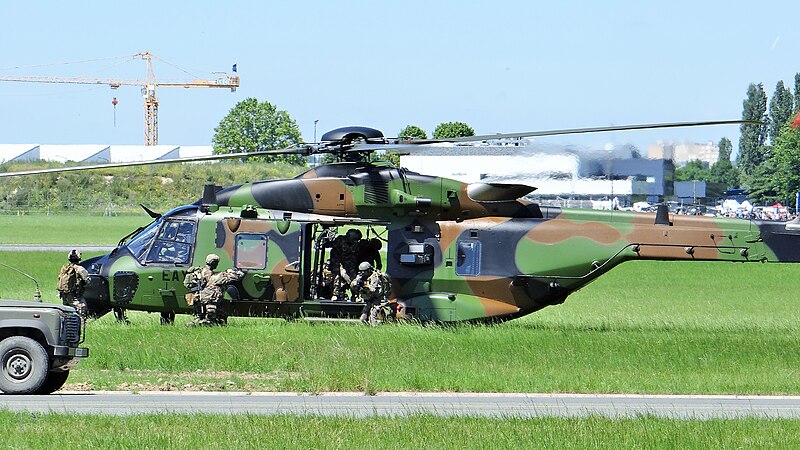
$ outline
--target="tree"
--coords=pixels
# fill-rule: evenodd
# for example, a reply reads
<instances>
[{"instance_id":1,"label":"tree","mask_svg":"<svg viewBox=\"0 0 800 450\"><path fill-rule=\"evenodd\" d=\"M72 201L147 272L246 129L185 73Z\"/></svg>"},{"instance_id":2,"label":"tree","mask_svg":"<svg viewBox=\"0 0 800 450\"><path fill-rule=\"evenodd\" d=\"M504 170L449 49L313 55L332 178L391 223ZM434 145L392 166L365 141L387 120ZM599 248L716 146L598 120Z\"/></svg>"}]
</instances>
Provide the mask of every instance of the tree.
<instances>
[{"instance_id":1,"label":"tree","mask_svg":"<svg viewBox=\"0 0 800 450\"><path fill-rule=\"evenodd\" d=\"M753 169L752 174L744 178L746 179L745 186L749 192L749 197L757 204L770 204L778 200L778 189L775 175L776 171L773 160L769 159Z\"/></svg>"},{"instance_id":2,"label":"tree","mask_svg":"<svg viewBox=\"0 0 800 450\"><path fill-rule=\"evenodd\" d=\"M674 176L675 181L707 181L709 174L709 170L705 167L705 163L699 160L693 160L688 162L685 166L675 169Z\"/></svg>"},{"instance_id":3,"label":"tree","mask_svg":"<svg viewBox=\"0 0 800 450\"><path fill-rule=\"evenodd\" d=\"M775 141L770 162L775 171L770 175L774 182L774 186L778 199L789 204L794 204L795 199L795 195L800 189L800 129L794 128L787 124L781 130Z\"/></svg>"},{"instance_id":4,"label":"tree","mask_svg":"<svg viewBox=\"0 0 800 450\"><path fill-rule=\"evenodd\" d=\"M408 125L398 133L398 137L404 138L419 139L427 139L427 135L425 131L419 127L414 125Z\"/></svg>"},{"instance_id":5,"label":"tree","mask_svg":"<svg viewBox=\"0 0 800 450\"><path fill-rule=\"evenodd\" d=\"M739 173L735 166L731 163L732 143L728 138L724 137L719 142L718 146L719 150L719 157L718 162L709 169L709 174L708 181L722 184L729 188L739 187Z\"/></svg>"},{"instance_id":6,"label":"tree","mask_svg":"<svg viewBox=\"0 0 800 450\"><path fill-rule=\"evenodd\" d=\"M440 123L436 128L433 135L433 139L448 139L453 138L474 136L475 133L472 127L462 122L447 122L445 123Z\"/></svg>"},{"instance_id":7,"label":"tree","mask_svg":"<svg viewBox=\"0 0 800 450\"><path fill-rule=\"evenodd\" d=\"M739 143L739 152L737 160L737 165L741 172L747 175L751 174L754 168L758 166L767 159L768 153L764 145L766 133L766 125L748 124L741 124L740 129L741 135ZM766 108L767 100L762 84L755 85L751 83L748 88L747 93L747 97L743 102L743 108L742 119L755 121L766 122Z\"/></svg>"},{"instance_id":8,"label":"tree","mask_svg":"<svg viewBox=\"0 0 800 450\"><path fill-rule=\"evenodd\" d=\"M799 72L795 74L794 85L794 111L800 110L800 72Z\"/></svg>"},{"instance_id":9,"label":"tree","mask_svg":"<svg viewBox=\"0 0 800 450\"><path fill-rule=\"evenodd\" d=\"M784 87L782 79L777 84L773 95L769 104L769 133L770 143L774 143L781 129L792 115L794 108L794 101L790 90Z\"/></svg>"},{"instance_id":10,"label":"tree","mask_svg":"<svg viewBox=\"0 0 800 450\"><path fill-rule=\"evenodd\" d=\"M215 134L212 140L215 154L222 154L244 152L251 152L286 148L301 141L301 136L298 126L286 111L281 110L267 101L259 102L254 98L248 98L237 103L221 121L215 129ZM301 165L306 164L304 159L301 155L263 156L263 160L270 162L277 160L282 160L292 164Z\"/></svg>"}]
</instances>

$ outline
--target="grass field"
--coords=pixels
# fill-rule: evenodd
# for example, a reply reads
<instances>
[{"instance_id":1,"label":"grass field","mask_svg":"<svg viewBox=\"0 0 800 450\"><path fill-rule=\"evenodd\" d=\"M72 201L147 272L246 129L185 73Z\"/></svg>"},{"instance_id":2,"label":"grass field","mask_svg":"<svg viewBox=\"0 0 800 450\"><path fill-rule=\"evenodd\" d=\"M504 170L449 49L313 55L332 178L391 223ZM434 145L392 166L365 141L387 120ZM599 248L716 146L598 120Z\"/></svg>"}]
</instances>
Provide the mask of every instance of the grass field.
<instances>
[{"instance_id":1,"label":"grass field","mask_svg":"<svg viewBox=\"0 0 800 450\"><path fill-rule=\"evenodd\" d=\"M161 327L155 314L131 313L132 325L117 324L109 315L89 324L88 344L93 354L74 371L69 381L72 388L143 390L162 389L196 390L339 391L440 391L800 394L800 352L795 351L800 340L800 309L796 300L786 293L798 288L790 282L795 265L743 265L720 263L669 263L645 262L626 264L570 298L564 305L549 308L530 316L496 326L425 327L413 324L370 328L350 323L286 322L279 320L232 318L228 328ZM783 285L783 290L765 292L752 279L769 286ZM740 289L725 288L734 281ZM178 322L190 320L188 316L179 316Z\"/></svg>"},{"instance_id":2,"label":"grass field","mask_svg":"<svg viewBox=\"0 0 800 450\"><path fill-rule=\"evenodd\" d=\"M83 245L87 244L104 245L114 245L123 237L140 226L148 224L152 219L143 212L137 215L105 216L39 215L0 215L0 244L42 244Z\"/></svg>"},{"instance_id":3,"label":"grass field","mask_svg":"<svg viewBox=\"0 0 800 450\"><path fill-rule=\"evenodd\" d=\"M4 449L49 449L67 446L71 449L96 448L174 448L178 449L324 448L350 449L381 448L457 449L468 448L552 448L575 449L659 448L678 449L797 448L800 444L800 421L784 420L672 420L649 417L616 420L593 417L582 419L493 419L465 418L451 419L426 416L395 418L329 418L313 416L265 416L141 415L120 417L49 414L37 415L0 412L0 427L5 430Z\"/></svg>"}]
</instances>

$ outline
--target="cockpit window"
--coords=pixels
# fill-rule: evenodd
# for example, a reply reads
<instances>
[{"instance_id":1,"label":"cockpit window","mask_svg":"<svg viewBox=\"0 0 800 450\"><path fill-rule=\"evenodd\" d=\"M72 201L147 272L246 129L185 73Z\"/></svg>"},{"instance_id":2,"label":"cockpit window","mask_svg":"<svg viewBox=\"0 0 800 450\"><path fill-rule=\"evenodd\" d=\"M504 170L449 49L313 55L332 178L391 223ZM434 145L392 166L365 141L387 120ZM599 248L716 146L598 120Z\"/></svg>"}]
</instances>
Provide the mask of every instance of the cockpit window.
<instances>
[{"instance_id":1,"label":"cockpit window","mask_svg":"<svg viewBox=\"0 0 800 450\"><path fill-rule=\"evenodd\" d=\"M181 220L170 220L165 221L151 247L145 262L184 264L188 264L190 260L192 245L194 241L194 237L196 225L195 221Z\"/></svg>"},{"instance_id":2,"label":"cockpit window","mask_svg":"<svg viewBox=\"0 0 800 450\"><path fill-rule=\"evenodd\" d=\"M127 247L136 259L143 262L143 257L148 247L159 228L159 227L162 222L160 219L155 221L128 242Z\"/></svg>"}]
</instances>

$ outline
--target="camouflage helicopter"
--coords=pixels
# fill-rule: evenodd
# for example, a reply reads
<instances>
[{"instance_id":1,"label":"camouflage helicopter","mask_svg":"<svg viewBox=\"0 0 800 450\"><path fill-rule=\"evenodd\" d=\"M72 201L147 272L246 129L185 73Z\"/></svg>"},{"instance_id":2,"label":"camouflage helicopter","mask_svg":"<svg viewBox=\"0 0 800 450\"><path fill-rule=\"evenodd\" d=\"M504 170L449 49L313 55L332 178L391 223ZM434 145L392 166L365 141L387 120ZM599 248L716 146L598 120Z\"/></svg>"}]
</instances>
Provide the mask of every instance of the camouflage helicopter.
<instances>
[{"instance_id":1,"label":"camouflage helicopter","mask_svg":"<svg viewBox=\"0 0 800 450\"><path fill-rule=\"evenodd\" d=\"M154 221L124 237L111 253L83 261L91 279L84 295L91 313L97 317L117 308L161 313L163 323L173 322L176 313L191 313L193 308L186 303L183 279L190 266L202 265L208 253L221 256L219 268L242 268L247 274L228 288L225 311L229 316L358 318L363 306L356 302L334 300L322 284L327 252L335 240L356 227L379 240L385 251L385 271L392 281L390 316L440 322L508 320L563 302L569 295L621 263L633 260L662 260L762 262L800 262L800 224L691 216L670 216L664 204L653 214L544 207L522 198L536 188L519 184L470 183L416 173L384 163L368 161L372 152L392 149L402 154L435 143L655 128L747 123L742 121L716 121L587 128L481 136L441 140L388 139L377 129L347 126L324 134L320 143L300 144L287 149L174 160L112 164L0 174L6 176L57 171L283 154L336 154L342 162L318 166L294 178L259 181L225 188L206 185L202 199L160 215L146 209Z\"/></svg>"}]
</instances>

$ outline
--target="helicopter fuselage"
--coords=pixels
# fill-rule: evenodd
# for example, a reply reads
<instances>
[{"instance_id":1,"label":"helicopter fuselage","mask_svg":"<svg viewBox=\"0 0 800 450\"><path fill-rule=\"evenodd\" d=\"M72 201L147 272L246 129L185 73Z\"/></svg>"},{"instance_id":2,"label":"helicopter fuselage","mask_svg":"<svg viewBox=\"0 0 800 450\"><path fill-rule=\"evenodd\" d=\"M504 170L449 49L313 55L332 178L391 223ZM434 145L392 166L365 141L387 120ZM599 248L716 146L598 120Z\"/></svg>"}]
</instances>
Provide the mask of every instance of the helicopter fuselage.
<instances>
[{"instance_id":1,"label":"helicopter fuselage","mask_svg":"<svg viewBox=\"0 0 800 450\"><path fill-rule=\"evenodd\" d=\"M386 219L338 216L257 207L253 205L187 205L169 212L109 254L83 262L91 276L85 296L91 310L103 314L113 307L163 313L191 313L193 308L186 303L183 276L191 266L202 265L207 255L214 252L221 257L219 269L234 267L246 271L245 277L229 288L224 308L232 316L356 318L361 312L360 302L336 301L320 294L320 275L325 258L323 241L354 227L383 239L385 270L392 280L392 300L400 317L439 322L513 319L564 301L566 297L622 262L639 259L668 260L712 260L746 262L797 262L800 257L800 233L789 224L677 215L666 220L653 214L533 207L520 202L519 217L490 216L451 221L428 217L423 212Z\"/></svg>"}]
</instances>

